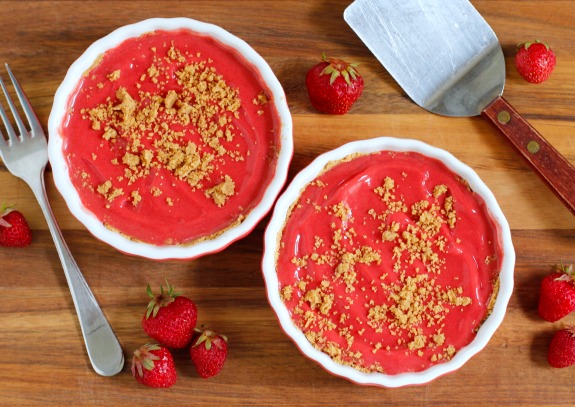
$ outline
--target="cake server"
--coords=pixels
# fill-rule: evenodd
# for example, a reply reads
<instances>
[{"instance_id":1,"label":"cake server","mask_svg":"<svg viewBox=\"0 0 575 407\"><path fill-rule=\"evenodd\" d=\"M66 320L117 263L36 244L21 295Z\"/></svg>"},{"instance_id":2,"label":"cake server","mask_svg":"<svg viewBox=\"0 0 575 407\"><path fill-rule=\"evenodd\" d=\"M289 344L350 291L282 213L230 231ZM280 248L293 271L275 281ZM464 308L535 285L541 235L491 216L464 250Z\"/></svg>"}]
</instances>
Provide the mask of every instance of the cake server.
<instances>
[{"instance_id":1,"label":"cake server","mask_svg":"<svg viewBox=\"0 0 575 407\"><path fill-rule=\"evenodd\" d=\"M524 157L571 212L575 215L575 168L528 123L502 96L505 83L505 61L499 41L492 29L472 5L466 0L356 0L344 11L344 19L414 102L428 111L442 115L460 117L481 115L495 125Z\"/></svg>"}]
</instances>

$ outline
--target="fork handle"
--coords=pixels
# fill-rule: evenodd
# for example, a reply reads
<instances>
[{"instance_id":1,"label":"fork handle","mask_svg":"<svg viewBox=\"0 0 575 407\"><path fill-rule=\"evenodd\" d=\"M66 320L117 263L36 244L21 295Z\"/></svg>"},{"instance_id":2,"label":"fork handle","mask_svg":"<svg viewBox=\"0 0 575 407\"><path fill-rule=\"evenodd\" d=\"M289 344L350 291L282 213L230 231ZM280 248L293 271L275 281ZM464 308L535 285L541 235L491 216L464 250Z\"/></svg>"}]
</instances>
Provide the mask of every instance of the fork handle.
<instances>
[{"instance_id":1,"label":"fork handle","mask_svg":"<svg viewBox=\"0 0 575 407\"><path fill-rule=\"evenodd\" d=\"M122 370L124 362L124 356L121 346L110 325L105 317L94 296L83 276L63 238L61 231L57 224L47 198L43 176L37 177L37 181L31 181L30 186L44 214L62 264L79 320L88 355L94 370L102 376L113 376Z\"/></svg>"}]
</instances>

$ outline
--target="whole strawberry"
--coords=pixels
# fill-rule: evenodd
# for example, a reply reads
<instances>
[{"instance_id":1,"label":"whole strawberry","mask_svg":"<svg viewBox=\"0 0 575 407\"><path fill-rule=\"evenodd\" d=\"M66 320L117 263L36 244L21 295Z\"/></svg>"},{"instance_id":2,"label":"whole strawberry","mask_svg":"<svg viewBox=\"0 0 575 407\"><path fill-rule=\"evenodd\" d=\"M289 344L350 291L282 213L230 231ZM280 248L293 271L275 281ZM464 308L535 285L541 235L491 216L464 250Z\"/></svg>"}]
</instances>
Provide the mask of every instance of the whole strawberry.
<instances>
[{"instance_id":1,"label":"whole strawberry","mask_svg":"<svg viewBox=\"0 0 575 407\"><path fill-rule=\"evenodd\" d=\"M540 295L538 308L538 312L541 317L547 321L551 322L555 322L569 314L575 310L575 276L572 265L566 266L562 265L558 267L558 271L545 277L542 281L540 291Z\"/></svg>"},{"instance_id":2,"label":"whole strawberry","mask_svg":"<svg viewBox=\"0 0 575 407\"><path fill-rule=\"evenodd\" d=\"M227 355L227 337L209 329L202 328L202 329L196 329L197 333L190 349L190 356L199 375L203 378L208 378L214 376L220 372L225 362Z\"/></svg>"},{"instance_id":3,"label":"whole strawberry","mask_svg":"<svg viewBox=\"0 0 575 407\"><path fill-rule=\"evenodd\" d=\"M0 246L9 247L25 247L30 245L32 241L32 235L28 224L25 218L21 212L15 210L13 206L7 206L3 203L0 209Z\"/></svg>"},{"instance_id":4,"label":"whole strawberry","mask_svg":"<svg viewBox=\"0 0 575 407\"><path fill-rule=\"evenodd\" d=\"M517 46L517 51L515 57L515 63L518 71L523 78L529 82L538 84L548 79L555 67L556 63L556 57L553 51L545 44L539 41L522 43Z\"/></svg>"},{"instance_id":5,"label":"whole strawberry","mask_svg":"<svg viewBox=\"0 0 575 407\"><path fill-rule=\"evenodd\" d=\"M356 101L361 96L364 86L364 81L362 77L356 69L357 64L351 64L340 59L328 58L323 53L322 61L311 68L306 75L306 85L310 101L313 107L321 112L329 114L343 115L348 112Z\"/></svg>"},{"instance_id":6,"label":"whole strawberry","mask_svg":"<svg viewBox=\"0 0 575 407\"><path fill-rule=\"evenodd\" d=\"M173 386L177 379L177 374L172 356L168 349L156 344L147 344L135 351L133 356L131 370L134 377L138 382L150 387L159 388L165 388Z\"/></svg>"},{"instance_id":7,"label":"whole strawberry","mask_svg":"<svg viewBox=\"0 0 575 407\"><path fill-rule=\"evenodd\" d=\"M548 352L548 362L552 367L559 368L567 367L575 364L575 326L570 325L563 329L556 332L550 344Z\"/></svg>"},{"instance_id":8,"label":"whole strawberry","mask_svg":"<svg viewBox=\"0 0 575 407\"><path fill-rule=\"evenodd\" d=\"M194 330L197 320L197 309L193 301L186 297L182 296L175 292L174 286L170 286L166 280L166 292L163 286L160 286L160 294L155 297L149 285L147 287L147 293L151 300L148 305L147 310L142 320L142 326L144 330L149 336L165 346L178 349L186 347L194 334Z\"/></svg>"}]
</instances>

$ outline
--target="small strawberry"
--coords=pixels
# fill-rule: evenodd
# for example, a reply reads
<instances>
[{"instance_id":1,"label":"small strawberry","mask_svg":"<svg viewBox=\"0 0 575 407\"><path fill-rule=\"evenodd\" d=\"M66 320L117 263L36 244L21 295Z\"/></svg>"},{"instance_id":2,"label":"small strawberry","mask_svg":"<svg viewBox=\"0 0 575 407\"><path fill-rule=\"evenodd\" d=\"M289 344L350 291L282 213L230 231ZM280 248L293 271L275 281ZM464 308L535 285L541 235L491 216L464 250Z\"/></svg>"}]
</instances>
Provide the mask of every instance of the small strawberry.
<instances>
[{"instance_id":1,"label":"small strawberry","mask_svg":"<svg viewBox=\"0 0 575 407\"><path fill-rule=\"evenodd\" d=\"M556 63L556 57L553 51L545 44L539 41L520 43L517 47L517 51L515 57L515 63L518 71L524 79L531 83L540 83L548 79L555 67Z\"/></svg>"},{"instance_id":2,"label":"small strawberry","mask_svg":"<svg viewBox=\"0 0 575 407\"><path fill-rule=\"evenodd\" d=\"M548 362L552 367L559 368L567 367L575 364L575 326L571 325L556 332L550 344L548 352Z\"/></svg>"},{"instance_id":3,"label":"small strawberry","mask_svg":"<svg viewBox=\"0 0 575 407\"><path fill-rule=\"evenodd\" d=\"M177 379L177 374L173 358L168 349L156 344L146 344L135 351L133 356L131 370L134 377L138 382L150 387L159 388L165 388L173 386Z\"/></svg>"},{"instance_id":4,"label":"small strawberry","mask_svg":"<svg viewBox=\"0 0 575 407\"><path fill-rule=\"evenodd\" d=\"M160 286L161 295L155 296L148 283L147 290L148 296L152 298L148 305L147 310L142 320L142 325L144 330L149 336L165 346L178 349L186 347L194 334L194 330L197 320L197 309L193 301L186 297L182 296L175 292L174 286L170 286L166 280L167 287L165 292L163 286Z\"/></svg>"},{"instance_id":5,"label":"small strawberry","mask_svg":"<svg viewBox=\"0 0 575 407\"><path fill-rule=\"evenodd\" d=\"M25 247L30 245L32 241L32 237L30 229L26 220L21 212L15 210L13 206L7 206L3 203L0 209L0 246L9 247Z\"/></svg>"},{"instance_id":6,"label":"small strawberry","mask_svg":"<svg viewBox=\"0 0 575 407\"><path fill-rule=\"evenodd\" d=\"M313 107L321 112L331 114L342 115L348 112L359 97L360 97L364 87L364 81L362 77L356 69L357 64L351 64L340 59L328 58L323 53L322 61L311 68L306 75L306 85L310 101Z\"/></svg>"},{"instance_id":7,"label":"small strawberry","mask_svg":"<svg viewBox=\"0 0 575 407\"><path fill-rule=\"evenodd\" d=\"M573 265L565 266L561 264L556 272L547 276L542 280L539 299L538 312L541 317L547 321L551 322L555 322L569 314L575 310L575 274L573 270Z\"/></svg>"},{"instance_id":8,"label":"small strawberry","mask_svg":"<svg viewBox=\"0 0 575 407\"><path fill-rule=\"evenodd\" d=\"M190 356L200 377L207 378L214 376L220 372L223 366L227 356L227 338L223 335L211 330L203 328L201 329L196 329L197 335L195 336L193 344L190 349Z\"/></svg>"}]
</instances>

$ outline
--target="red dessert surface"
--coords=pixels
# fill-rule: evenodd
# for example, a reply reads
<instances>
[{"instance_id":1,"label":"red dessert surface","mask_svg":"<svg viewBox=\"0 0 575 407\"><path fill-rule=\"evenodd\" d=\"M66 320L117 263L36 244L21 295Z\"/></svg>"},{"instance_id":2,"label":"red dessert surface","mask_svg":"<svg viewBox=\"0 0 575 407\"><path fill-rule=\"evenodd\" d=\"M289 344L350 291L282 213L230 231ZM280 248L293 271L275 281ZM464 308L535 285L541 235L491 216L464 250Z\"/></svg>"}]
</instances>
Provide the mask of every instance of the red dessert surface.
<instances>
[{"instance_id":1,"label":"red dessert surface","mask_svg":"<svg viewBox=\"0 0 575 407\"><path fill-rule=\"evenodd\" d=\"M213 237L241 222L261 199L273 176L280 142L279 119L270 93L256 69L235 50L207 36L184 29L172 31L156 31L126 40L103 54L85 74L70 97L68 113L61 126L70 177L79 194L83 205L108 227L132 239L158 245L190 244Z\"/></svg>"},{"instance_id":2,"label":"red dessert surface","mask_svg":"<svg viewBox=\"0 0 575 407\"><path fill-rule=\"evenodd\" d=\"M438 160L417 153L385 151L366 155L353 155L330 166L303 189L298 200L293 206L282 231L276 264L281 296L295 324L315 347L330 355L335 361L365 371L392 374L421 371L435 364L450 360L456 352L473 340L480 326L489 313L496 291L501 262L501 250L497 228L481 197L471 191L467 183Z\"/></svg>"}]
</instances>

